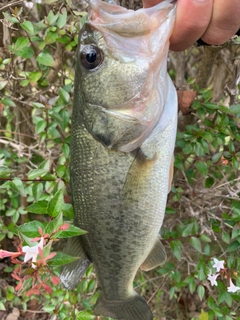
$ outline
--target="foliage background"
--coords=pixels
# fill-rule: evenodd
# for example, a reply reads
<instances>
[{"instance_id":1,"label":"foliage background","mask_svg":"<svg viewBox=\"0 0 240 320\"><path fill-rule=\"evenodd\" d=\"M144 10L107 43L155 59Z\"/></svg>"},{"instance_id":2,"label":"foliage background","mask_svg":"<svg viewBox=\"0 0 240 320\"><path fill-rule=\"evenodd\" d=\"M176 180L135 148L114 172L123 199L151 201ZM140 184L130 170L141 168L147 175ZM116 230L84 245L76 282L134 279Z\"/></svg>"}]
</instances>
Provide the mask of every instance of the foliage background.
<instances>
[{"instance_id":1,"label":"foliage background","mask_svg":"<svg viewBox=\"0 0 240 320\"><path fill-rule=\"evenodd\" d=\"M147 273L138 273L135 283L136 290L147 299L157 319L240 319L240 293L231 294L227 292L229 277L239 286L240 258L240 208L239 193L240 125L239 84L240 78L239 39L235 38L221 47L201 47L193 46L184 52L169 54L169 71L178 90L179 100L179 127L175 155L175 172L172 190L169 197L162 233L163 241L168 252L168 262L163 266ZM0 210L0 244L2 249L13 251L19 240L14 231L15 227L31 221L49 222L54 217L49 214L49 204L55 201L57 213L62 212L65 220L72 220L73 215L69 185L69 149L75 56L78 33L86 17L86 3L74 0L19 1L0 1ZM7 258L0 263L0 318L16 313L18 319L95 319L91 312L98 295L97 282L92 266L75 290L67 292L59 285L54 287L52 294L27 297L24 292L18 295L14 293L15 282L10 275L14 267ZM225 269L216 287L211 287L207 279L213 257L226 261ZM123 5L134 8L141 6L137 1L123 1ZM59 250L64 245L58 244Z\"/></svg>"}]
</instances>

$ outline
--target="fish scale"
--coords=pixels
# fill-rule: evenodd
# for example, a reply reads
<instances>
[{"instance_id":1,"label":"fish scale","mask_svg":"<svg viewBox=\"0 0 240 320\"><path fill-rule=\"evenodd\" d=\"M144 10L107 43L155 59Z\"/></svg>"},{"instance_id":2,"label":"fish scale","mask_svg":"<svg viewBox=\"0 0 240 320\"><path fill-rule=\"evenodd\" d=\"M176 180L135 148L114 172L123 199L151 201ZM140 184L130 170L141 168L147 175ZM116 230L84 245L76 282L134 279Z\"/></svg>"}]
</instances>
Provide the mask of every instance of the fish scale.
<instances>
[{"instance_id":1,"label":"fish scale","mask_svg":"<svg viewBox=\"0 0 240 320\"><path fill-rule=\"evenodd\" d=\"M168 40L174 20L174 7L168 0L151 9L143 9L136 12L105 3L93 0L86 25L80 33L74 95L74 102L72 119L70 175L75 217L74 223L89 233L82 236L69 239L65 252L79 257L80 259L63 267L60 278L67 288L71 288L77 284L90 263L94 264L101 292L94 309L95 314L125 320L150 320L154 318L145 300L133 290L133 281L138 269L149 270L165 262L166 254L159 237L159 232L163 221L168 193L172 175L172 164L177 122L177 108L176 91L166 71ZM82 53L88 50L95 50L96 58L100 57L100 62L93 66ZM160 37L163 42L162 46L154 41L154 36L161 36L156 26L156 16L159 12L159 26L165 34ZM130 23L129 37L133 38L135 53L129 51L129 38L126 40L127 23ZM153 48L149 55L147 50L141 53L141 45L149 41L149 48ZM141 35L133 27L136 21L136 26L142 23ZM120 46L116 47L117 55L112 54L113 46L117 46L119 36ZM123 49L124 39L127 44L127 51ZM114 18L118 20L118 26L114 25ZM121 18L125 22L121 30ZM155 86L149 91L150 83ZM162 56L161 62L156 52ZM118 71L120 62L122 71ZM114 26L111 30L111 20ZM139 63L145 59L146 63ZM97 82L98 88L94 90Z\"/></svg>"}]
</instances>

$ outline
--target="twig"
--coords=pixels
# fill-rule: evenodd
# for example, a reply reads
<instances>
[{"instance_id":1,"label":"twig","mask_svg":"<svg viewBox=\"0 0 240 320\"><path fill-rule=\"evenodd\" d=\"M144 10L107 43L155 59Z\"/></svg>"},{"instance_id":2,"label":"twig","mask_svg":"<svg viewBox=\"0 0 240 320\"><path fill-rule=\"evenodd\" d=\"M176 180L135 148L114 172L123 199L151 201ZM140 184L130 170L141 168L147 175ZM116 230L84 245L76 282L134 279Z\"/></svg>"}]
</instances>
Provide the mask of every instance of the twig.
<instances>
[{"instance_id":1,"label":"twig","mask_svg":"<svg viewBox=\"0 0 240 320\"><path fill-rule=\"evenodd\" d=\"M56 179L21 179L23 178L19 179L23 182L43 182L56 181ZM0 176L0 181L12 181L15 179L13 178L1 178Z\"/></svg>"},{"instance_id":2,"label":"twig","mask_svg":"<svg viewBox=\"0 0 240 320\"><path fill-rule=\"evenodd\" d=\"M231 183L228 181L220 185L218 185L214 188L219 188L226 185L229 185ZM240 180L240 178L237 178L233 180L230 182L232 183Z\"/></svg>"},{"instance_id":3,"label":"twig","mask_svg":"<svg viewBox=\"0 0 240 320\"><path fill-rule=\"evenodd\" d=\"M23 1L24 3L24 0L20 0L12 3L10 3L0 8L0 11L2 11L10 7L18 5L22 3Z\"/></svg>"},{"instance_id":4,"label":"twig","mask_svg":"<svg viewBox=\"0 0 240 320\"><path fill-rule=\"evenodd\" d=\"M35 139L36 139L34 136L22 133L12 131L4 130L0 129L0 132L10 133L11 134L15 134L28 137Z\"/></svg>"},{"instance_id":5,"label":"twig","mask_svg":"<svg viewBox=\"0 0 240 320\"><path fill-rule=\"evenodd\" d=\"M23 310L23 309L19 311L23 312L27 312L34 313L40 313L38 314L43 313L48 313L45 311L32 310L26 309L28 310Z\"/></svg>"}]
</instances>

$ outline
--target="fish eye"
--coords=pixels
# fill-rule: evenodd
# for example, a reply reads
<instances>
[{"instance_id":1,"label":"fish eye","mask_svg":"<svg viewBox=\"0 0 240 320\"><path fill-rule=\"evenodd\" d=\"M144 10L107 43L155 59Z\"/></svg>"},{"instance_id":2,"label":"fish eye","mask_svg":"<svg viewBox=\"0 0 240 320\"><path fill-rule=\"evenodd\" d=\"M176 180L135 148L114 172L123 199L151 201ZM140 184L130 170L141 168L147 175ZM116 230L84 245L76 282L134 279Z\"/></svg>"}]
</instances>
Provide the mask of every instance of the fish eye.
<instances>
[{"instance_id":1,"label":"fish eye","mask_svg":"<svg viewBox=\"0 0 240 320\"><path fill-rule=\"evenodd\" d=\"M80 54L80 58L82 63L85 68L90 70L95 68L99 66L102 63L103 59L103 52L101 49L94 45L85 45Z\"/></svg>"}]
</instances>

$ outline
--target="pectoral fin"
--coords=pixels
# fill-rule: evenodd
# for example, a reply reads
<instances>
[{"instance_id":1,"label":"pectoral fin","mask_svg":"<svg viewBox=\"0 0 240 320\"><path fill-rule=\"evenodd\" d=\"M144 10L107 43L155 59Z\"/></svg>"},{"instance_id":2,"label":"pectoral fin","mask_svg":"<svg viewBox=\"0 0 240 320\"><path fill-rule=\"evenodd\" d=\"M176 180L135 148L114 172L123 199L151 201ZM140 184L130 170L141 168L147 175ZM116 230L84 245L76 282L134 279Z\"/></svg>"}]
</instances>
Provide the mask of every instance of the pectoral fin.
<instances>
[{"instance_id":1,"label":"pectoral fin","mask_svg":"<svg viewBox=\"0 0 240 320\"><path fill-rule=\"evenodd\" d=\"M71 237L73 238L69 238L65 250L64 248L64 253L74 256L79 257L79 259L75 261L63 266L61 270L60 279L64 286L68 289L70 289L77 285L84 274L86 270L91 263L84 250L81 242L80 237Z\"/></svg>"},{"instance_id":2,"label":"pectoral fin","mask_svg":"<svg viewBox=\"0 0 240 320\"><path fill-rule=\"evenodd\" d=\"M148 271L158 266L159 265L164 264L167 258L167 257L164 246L163 245L161 242L160 237L158 237L151 251L146 259L142 264L140 267L140 269L144 271Z\"/></svg>"}]
</instances>

